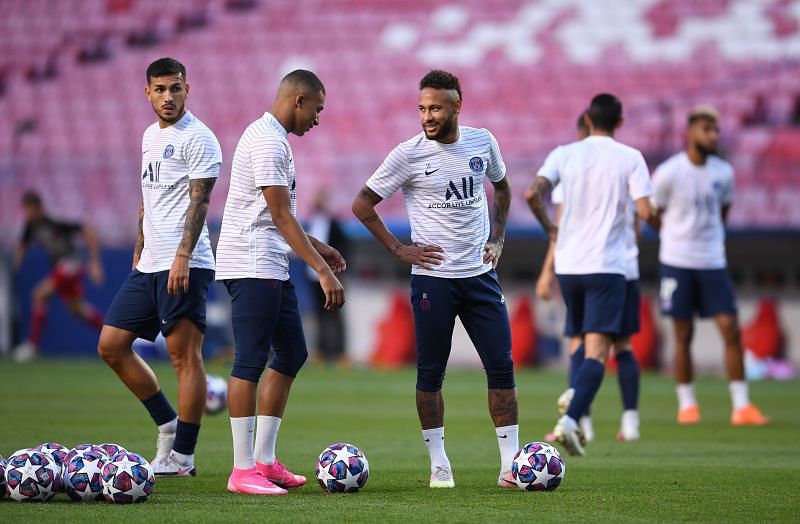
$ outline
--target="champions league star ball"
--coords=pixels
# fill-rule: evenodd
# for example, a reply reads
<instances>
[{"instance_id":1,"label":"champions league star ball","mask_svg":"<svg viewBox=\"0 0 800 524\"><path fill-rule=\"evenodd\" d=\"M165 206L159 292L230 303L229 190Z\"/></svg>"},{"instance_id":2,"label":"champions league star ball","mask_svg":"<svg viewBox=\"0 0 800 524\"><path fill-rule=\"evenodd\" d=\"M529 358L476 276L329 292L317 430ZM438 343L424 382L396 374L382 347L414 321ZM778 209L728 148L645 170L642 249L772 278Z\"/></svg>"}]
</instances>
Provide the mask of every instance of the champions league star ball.
<instances>
[{"instance_id":1,"label":"champions league star ball","mask_svg":"<svg viewBox=\"0 0 800 524\"><path fill-rule=\"evenodd\" d=\"M63 478L64 469L66 465L66 457L70 450L65 446L58 443L44 443L32 449L44 452L57 464L60 469L62 478ZM62 492L64 488L64 486L62 482Z\"/></svg>"},{"instance_id":2,"label":"champions league star ball","mask_svg":"<svg viewBox=\"0 0 800 524\"><path fill-rule=\"evenodd\" d=\"M9 458L5 473L6 488L11 498L18 501L49 501L61 488L61 473L60 468L48 454L41 451L29 449L24 449L15 453Z\"/></svg>"},{"instance_id":3,"label":"champions league star ball","mask_svg":"<svg viewBox=\"0 0 800 524\"><path fill-rule=\"evenodd\" d=\"M96 446L100 448L104 451L108 458L112 457L118 453L122 452L126 452L127 450L118 444L114 443L103 443Z\"/></svg>"},{"instance_id":4,"label":"champions league star ball","mask_svg":"<svg viewBox=\"0 0 800 524\"><path fill-rule=\"evenodd\" d=\"M212 375L206 375L207 385L207 397L205 407L205 412L209 414L215 414L225 410L227 403L227 383L224 378Z\"/></svg>"},{"instance_id":5,"label":"champions league star ball","mask_svg":"<svg viewBox=\"0 0 800 524\"><path fill-rule=\"evenodd\" d=\"M85 452L90 451L94 453L99 454L103 457L104 460L108 460L109 457L105 450L102 447L87 443L78 445L71 449L67 454L64 460L65 464L69 462L74 456L79 455Z\"/></svg>"},{"instance_id":6,"label":"champions league star ball","mask_svg":"<svg viewBox=\"0 0 800 524\"><path fill-rule=\"evenodd\" d=\"M102 470L103 492L105 499L111 502L124 504L142 502L147 501L154 489L155 481L153 469L146 459L135 453L129 452L117 454L106 462Z\"/></svg>"},{"instance_id":7,"label":"champions league star ball","mask_svg":"<svg viewBox=\"0 0 800 524\"><path fill-rule=\"evenodd\" d=\"M364 453L353 445L345 443L338 443L329 446L322 451L315 466L316 476L321 487L329 493L340 493L357 492L366 484L369 474L369 465Z\"/></svg>"},{"instance_id":8,"label":"champions league star ball","mask_svg":"<svg viewBox=\"0 0 800 524\"><path fill-rule=\"evenodd\" d=\"M512 462L512 476L518 487L523 490L536 491L544 490L553 491L561 484L565 474L565 464L556 448L547 443L539 442L530 442L518 451Z\"/></svg>"},{"instance_id":9,"label":"champions league star ball","mask_svg":"<svg viewBox=\"0 0 800 524\"><path fill-rule=\"evenodd\" d=\"M74 501L85 501L104 500L103 492L102 469L107 459L106 455L91 449L87 449L71 456L72 457L65 465L63 481L67 495Z\"/></svg>"}]
</instances>

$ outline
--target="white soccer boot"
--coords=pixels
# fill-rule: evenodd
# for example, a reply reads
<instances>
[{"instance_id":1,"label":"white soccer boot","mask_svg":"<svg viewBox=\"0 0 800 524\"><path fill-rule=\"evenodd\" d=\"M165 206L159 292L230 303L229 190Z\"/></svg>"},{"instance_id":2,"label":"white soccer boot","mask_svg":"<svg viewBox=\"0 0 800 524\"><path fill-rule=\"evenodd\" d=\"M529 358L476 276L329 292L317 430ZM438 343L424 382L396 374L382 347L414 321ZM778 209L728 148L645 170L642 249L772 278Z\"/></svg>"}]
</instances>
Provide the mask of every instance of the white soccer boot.
<instances>
[{"instance_id":1,"label":"white soccer boot","mask_svg":"<svg viewBox=\"0 0 800 524\"><path fill-rule=\"evenodd\" d=\"M152 464L154 474L158 476L172 476L176 477L185 476L196 476L196 469L193 463L189 464L182 464L176 457L174 452L170 452L167 456Z\"/></svg>"},{"instance_id":2,"label":"white soccer boot","mask_svg":"<svg viewBox=\"0 0 800 524\"><path fill-rule=\"evenodd\" d=\"M555 437L555 441L565 447L568 453L575 456L585 456L586 453L581 443L583 436L580 428L575 421L568 416L564 415L558 422L553 431Z\"/></svg>"},{"instance_id":3,"label":"white soccer boot","mask_svg":"<svg viewBox=\"0 0 800 524\"><path fill-rule=\"evenodd\" d=\"M640 427L639 415L637 410L625 410L622 415L620 430L617 436L618 441L638 441L640 438L639 425Z\"/></svg>"},{"instance_id":4,"label":"white soccer boot","mask_svg":"<svg viewBox=\"0 0 800 524\"><path fill-rule=\"evenodd\" d=\"M435 466L431 474L429 486L431 488L454 488L454 481L452 471L449 466L441 465L439 466Z\"/></svg>"}]
</instances>

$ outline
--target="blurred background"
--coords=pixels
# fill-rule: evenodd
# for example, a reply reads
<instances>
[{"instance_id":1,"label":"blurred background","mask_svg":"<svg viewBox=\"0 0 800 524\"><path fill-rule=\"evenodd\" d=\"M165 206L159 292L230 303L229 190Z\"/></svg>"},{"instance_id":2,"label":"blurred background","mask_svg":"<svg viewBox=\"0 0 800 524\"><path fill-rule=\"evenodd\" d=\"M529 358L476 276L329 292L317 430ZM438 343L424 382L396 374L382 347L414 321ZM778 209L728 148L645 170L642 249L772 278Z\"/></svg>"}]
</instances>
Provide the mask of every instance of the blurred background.
<instances>
[{"instance_id":1,"label":"blurred background","mask_svg":"<svg viewBox=\"0 0 800 524\"><path fill-rule=\"evenodd\" d=\"M20 202L24 190L39 191L49 216L92 225L98 231L106 277L99 286L86 281L87 298L103 312L128 272L137 226L141 134L155 119L143 92L147 64L169 55L186 64L191 93L186 106L215 132L223 149L224 165L213 195L208 219L214 243L226 197L233 151L244 128L269 108L278 80L297 67L313 69L326 84L327 100L320 127L301 140L291 137L298 171L299 216L311 226L324 227L333 216L349 266L345 280L348 302L340 319L317 318L313 286L300 262L292 263L316 360L345 365L398 366L413 360L413 329L408 297L408 270L382 249L350 215L351 199L396 143L420 132L416 107L419 79L431 68L447 69L460 77L464 96L461 124L488 128L499 140L514 192L508 238L499 270L512 318L515 357L520 365L562 365L562 301L537 301L532 292L548 243L525 204L522 194L551 148L573 140L575 121L593 95L604 90L622 98L626 122L617 139L642 150L651 169L684 147L685 116L698 103L714 104L721 114L721 153L735 168L735 202L729 219L728 260L737 290L751 377L773 376L773 363L800 364L800 25L800 1L776 0L436 0L1 0L0 13L0 353L6 354L27 335L31 319L31 290L51 269L42 251L31 249L18 269L12 266L12 253L21 238L24 219ZM642 241L643 331L634 343L642 365L669 369L671 359L670 329L657 311L657 235L645 230ZM58 298L53 298L40 345L43 355L94 356L98 334L71 316ZM231 341L227 294L222 286L212 286L205 353L211 358L229 356ZM723 347L714 327L705 321L699 325L694 348L699 369L712 373L721 371ZM396 234L407 239L409 232L403 197L397 195L379 207ZM457 329L451 363L478 367L478 357L461 327ZM321 327L324 340L344 339L340 347L321 347L316 334Z\"/></svg>"}]
</instances>

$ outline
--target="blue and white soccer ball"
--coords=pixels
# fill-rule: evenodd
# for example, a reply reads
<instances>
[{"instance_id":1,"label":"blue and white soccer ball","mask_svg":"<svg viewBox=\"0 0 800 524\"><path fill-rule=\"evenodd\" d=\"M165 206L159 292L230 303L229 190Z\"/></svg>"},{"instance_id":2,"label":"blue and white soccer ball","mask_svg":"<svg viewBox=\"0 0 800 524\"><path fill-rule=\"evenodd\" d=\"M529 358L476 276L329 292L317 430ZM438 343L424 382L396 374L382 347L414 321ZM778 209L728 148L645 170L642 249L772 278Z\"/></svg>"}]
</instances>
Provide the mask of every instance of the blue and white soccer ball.
<instances>
[{"instance_id":1,"label":"blue and white soccer ball","mask_svg":"<svg viewBox=\"0 0 800 524\"><path fill-rule=\"evenodd\" d=\"M46 502L61 490L62 481L60 468L46 452L30 449L22 449L10 456L5 471L6 488L11 498L17 501L39 501Z\"/></svg>"},{"instance_id":2,"label":"blue and white soccer ball","mask_svg":"<svg viewBox=\"0 0 800 524\"><path fill-rule=\"evenodd\" d=\"M44 452L59 466L62 478L66 464L66 457L70 450L69 448L58 443L44 443L32 449ZM62 482L62 492L64 488L64 486Z\"/></svg>"},{"instance_id":3,"label":"blue and white soccer ball","mask_svg":"<svg viewBox=\"0 0 800 524\"><path fill-rule=\"evenodd\" d=\"M67 495L74 501L87 501L104 500L103 492L102 469L107 459L105 455L91 449L87 449L73 455L65 465L63 480Z\"/></svg>"},{"instance_id":4,"label":"blue and white soccer ball","mask_svg":"<svg viewBox=\"0 0 800 524\"><path fill-rule=\"evenodd\" d=\"M105 450L101 447L90 443L86 443L84 444L80 444L71 449L67 454L64 460L65 463L68 463L74 456L79 455L85 452L90 451L102 455L106 461L109 457Z\"/></svg>"},{"instance_id":5,"label":"blue and white soccer ball","mask_svg":"<svg viewBox=\"0 0 800 524\"><path fill-rule=\"evenodd\" d=\"M216 414L225 410L227 406L227 381L222 377L206 374L207 388L207 397L205 407L205 412L209 414Z\"/></svg>"},{"instance_id":6,"label":"blue and white soccer ball","mask_svg":"<svg viewBox=\"0 0 800 524\"><path fill-rule=\"evenodd\" d=\"M154 489L155 483L155 478L153 469L149 462L140 455L130 452L126 452L117 454L106 462L102 470L103 492L105 499L111 502L123 504L143 502L148 500Z\"/></svg>"},{"instance_id":7,"label":"blue and white soccer ball","mask_svg":"<svg viewBox=\"0 0 800 524\"><path fill-rule=\"evenodd\" d=\"M6 488L5 471L7 463L4 457L0 454L0 500L4 497L6 493Z\"/></svg>"},{"instance_id":8,"label":"blue and white soccer ball","mask_svg":"<svg viewBox=\"0 0 800 524\"><path fill-rule=\"evenodd\" d=\"M126 452L127 450L118 444L114 443L103 443L96 446L100 448L104 451L108 458L112 457L118 453L122 452Z\"/></svg>"},{"instance_id":9,"label":"blue and white soccer ball","mask_svg":"<svg viewBox=\"0 0 800 524\"><path fill-rule=\"evenodd\" d=\"M512 476L518 487L523 490L536 491L542 490L553 491L560 485L564 478L565 472L565 464L558 451L555 447L547 443L539 442L530 442L517 452L512 462Z\"/></svg>"},{"instance_id":10,"label":"blue and white soccer ball","mask_svg":"<svg viewBox=\"0 0 800 524\"><path fill-rule=\"evenodd\" d=\"M369 464L363 452L353 445L345 443L337 443L329 446L322 451L315 465L316 477L321 487L328 493L346 493L359 491L367 482L369 474Z\"/></svg>"}]
</instances>

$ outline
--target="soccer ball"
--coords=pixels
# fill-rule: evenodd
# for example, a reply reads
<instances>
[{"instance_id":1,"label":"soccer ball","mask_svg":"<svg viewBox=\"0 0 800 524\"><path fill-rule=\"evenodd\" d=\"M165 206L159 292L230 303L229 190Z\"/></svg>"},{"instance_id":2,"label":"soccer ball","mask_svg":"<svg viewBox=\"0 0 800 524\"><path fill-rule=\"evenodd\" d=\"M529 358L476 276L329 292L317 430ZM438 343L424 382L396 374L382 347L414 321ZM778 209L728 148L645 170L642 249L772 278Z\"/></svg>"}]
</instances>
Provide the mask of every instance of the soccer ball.
<instances>
[{"instance_id":1,"label":"soccer ball","mask_svg":"<svg viewBox=\"0 0 800 524\"><path fill-rule=\"evenodd\" d=\"M121 504L144 502L149 498L153 491L155 483L153 468L142 456L131 452L116 453L102 468L103 494L107 501Z\"/></svg>"},{"instance_id":2,"label":"soccer ball","mask_svg":"<svg viewBox=\"0 0 800 524\"><path fill-rule=\"evenodd\" d=\"M46 453L58 466L60 470L60 475L63 477L64 470L66 466L65 459L70 450L65 446L58 443L43 443L33 449ZM62 491L64 490L64 486L62 482Z\"/></svg>"},{"instance_id":3,"label":"soccer ball","mask_svg":"<svg viewBox=\"0 0 800 524\"><path fill-rule=\"evenodd\" d=\"M44 452L30 449L24 449L16 452L9 458L5 472L6 488L11 498L18 501L49 501L61 488L62 481L60 468L48 454Z\"/></svg>"},{"instance_id":4,"label":"soccer ball","mask_svg":"<svg viewBox=\"0 0 800 524\"><path fill-rule=\"evenodd\" d=\"M127 450L121 446L115 443L103 443L96 446L100 448L104 451L108 458L112 457L118 453L122 452L126 452Z\"/></svg>"},{"instance_id":5,"label":"soccer ball","mask_svg":"<svg viewBox=\"0 0 800 524\"><path fill-rule=\"evenodd\" d=\"M4 497L6 493L5 471L7 463L1 454L0 457L0 500Z\"/></svg>"},{"instance_id":6,"label":"soccer ball","mask_svg":"<svg viewBox=\"0 0 800 524\"><path fill-rule=\"evenodd\" d=\"M556 489L563 480L565 473L565 464L556 448L549 444L541 442L530 442L517 452L512 462L512 476L519 488L525 490L546 490L551 491Z\"/></svg>"},{"instance_id":7,"label":"soccer ball","mask_svg":"<svg viewBox=\"0 0 800 524\"><path fill-rule=\"evenodd\" d=\"M65 465L64 475L63 479L67 494L72 500L81 501L103 500L102 469L107 459L105 455L89 449L74 455Z\"/></svg>"},{"instance_id":8,"label":"soccer ball","mask_svg":"<svg viewBox=\"0 0 800 524\"><path fill-rule=\"evenodd\" d=\"M322 451L315 465L316 476L321 488L330 493L339 493L356 492L366 484L369 474L369 464L363 452L351 444L343 443L337 443L329 446Z\"/></svg>"},{"instance_id":9,"label":"soccer ball","mask_svg":"<svg viewBox=\"0 0 800 524\"><path fill-rule=\"evenodd\" d=\"M225 410L227 403L227 383L224 378L212 375L206 375L207 387L207 397L205 407L205 412L209 414L215 414Z\"/></svg>"}]
</instances>

